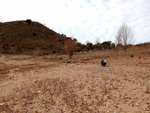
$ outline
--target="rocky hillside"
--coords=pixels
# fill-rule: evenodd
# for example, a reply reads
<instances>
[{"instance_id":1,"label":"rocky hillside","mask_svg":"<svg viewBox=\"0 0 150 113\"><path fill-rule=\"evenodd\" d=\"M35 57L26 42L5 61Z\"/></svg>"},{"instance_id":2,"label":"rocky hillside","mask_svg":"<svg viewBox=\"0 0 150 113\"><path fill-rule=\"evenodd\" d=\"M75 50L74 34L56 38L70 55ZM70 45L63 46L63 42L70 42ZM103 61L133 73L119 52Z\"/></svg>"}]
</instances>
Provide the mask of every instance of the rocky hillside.
<instances>
[{"instance_id":1,"label":"rocky hillside","mask_svg":"<svg viewBox=\"0 0 150 113\"><path fill-rule=\"evenodd\" d=\"M31 20L25 20L23 21L17 21L2 23L0 23L0 53L7 54L33 54L37 53L44 54L55 53L62 52L63 50L64 41L66 40L66 36L62 35L59 34L43 25L38 22L34 22Z\"/></svg>"}]
</instances>

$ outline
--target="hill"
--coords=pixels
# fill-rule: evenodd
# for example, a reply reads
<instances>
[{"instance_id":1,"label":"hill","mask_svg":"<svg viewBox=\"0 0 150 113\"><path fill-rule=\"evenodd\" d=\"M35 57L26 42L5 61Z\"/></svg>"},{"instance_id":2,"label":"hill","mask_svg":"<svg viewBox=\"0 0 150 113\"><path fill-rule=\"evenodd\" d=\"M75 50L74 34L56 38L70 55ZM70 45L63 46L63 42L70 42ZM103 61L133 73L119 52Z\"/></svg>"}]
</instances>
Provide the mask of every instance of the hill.
<instances>
[{"instance_id":1,"label":"hill","mask_svg":"<svg viewBox=\"0 0 150 113\"><path fill-rule=\"evenodd\" d=\"M32 54L36 52L41 54L45 54L58 52L62 52L63 50L64 41L66 40L66 36L62 35L59 34L43 25L38 22L35 22L31 20L24 20L20 21L14 21L10 22L0 23L0 53L5 54Z\"/></svg>"}]
</instances>

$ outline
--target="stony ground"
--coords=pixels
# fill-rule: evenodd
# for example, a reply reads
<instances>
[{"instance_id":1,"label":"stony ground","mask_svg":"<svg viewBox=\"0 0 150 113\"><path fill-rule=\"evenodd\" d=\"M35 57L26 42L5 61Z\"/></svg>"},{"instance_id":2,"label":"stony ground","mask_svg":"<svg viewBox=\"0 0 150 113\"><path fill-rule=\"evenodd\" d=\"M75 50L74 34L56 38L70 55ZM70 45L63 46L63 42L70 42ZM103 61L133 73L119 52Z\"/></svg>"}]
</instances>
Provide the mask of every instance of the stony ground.
<instances>
[{"instance_id":1,"label":"stony ground","mask_svg":"<svg viewBox=\"0 0 150 113\"><path fill-rule=\"evenodd\" d=\"M129 56L115 58L111 58L107 59L107 67L100 67L100 59L88 59L75 61L71 63L59 62L53 62L48 59L49 58L43 57L13 56L9 57L3 56L0 59L0 113L150 113L150 55L145 55L140 59L136 56L132 58Z\"/></svg>"}]
</instances>

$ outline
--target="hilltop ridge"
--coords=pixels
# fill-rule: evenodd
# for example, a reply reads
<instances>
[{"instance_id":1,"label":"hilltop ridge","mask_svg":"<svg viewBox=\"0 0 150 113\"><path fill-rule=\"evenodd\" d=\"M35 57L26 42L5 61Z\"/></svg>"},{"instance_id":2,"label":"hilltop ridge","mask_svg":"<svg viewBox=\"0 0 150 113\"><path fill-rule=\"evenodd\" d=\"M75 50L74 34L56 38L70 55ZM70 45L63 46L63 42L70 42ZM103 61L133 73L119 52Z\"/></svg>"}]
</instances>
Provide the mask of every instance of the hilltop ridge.
<instances>
[{"instance_id":1,"label":"hilltop ridge","mask_svg":"<svg viewBox=\"0 0 150 113\"><path fill-rule=\"evenodd\" d=\"M10 22L0 23L0 53L7 54L22 54L20 53L29 54L34 54L32 53L38 50L41 54L45 54L59 52L63 51L63 48L64 42L67 38L67 37L56 32L50 29L38 22L35 22L29 19L27 20L14 21Z\"/></svg>"}]
</instances>

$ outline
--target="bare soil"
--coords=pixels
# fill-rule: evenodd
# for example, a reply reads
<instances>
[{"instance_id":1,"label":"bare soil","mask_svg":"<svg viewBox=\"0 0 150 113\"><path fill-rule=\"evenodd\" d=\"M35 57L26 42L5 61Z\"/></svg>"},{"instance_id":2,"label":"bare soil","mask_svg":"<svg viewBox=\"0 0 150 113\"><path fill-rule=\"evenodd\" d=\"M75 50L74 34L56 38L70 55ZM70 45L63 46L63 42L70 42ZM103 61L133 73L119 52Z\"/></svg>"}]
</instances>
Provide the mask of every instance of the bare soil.
<instances>
[{"instance_id":1,"label":"bare soil","mask_svg":"<svg viewBox=\"0 0 150 113\"><path fill-rule=\"evenodd\" d=\"M150 113L150 55L145 55L140 59L136 56L132 58L128 56L113 58L107 58L107 67L102 67L100 64L101 59L87 59L75 61L72 61L72 63L67 63L64 61L53 62L49 59L45 57L14 56L1 56L0 61L0 113Z\"/></svg>"}]
</instances>

